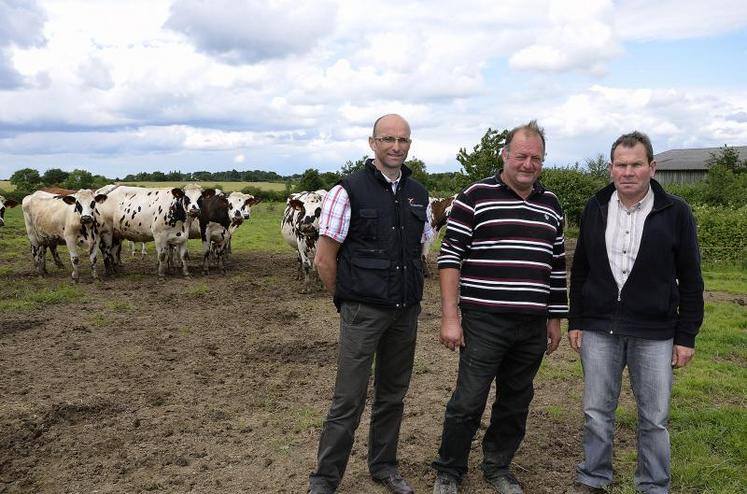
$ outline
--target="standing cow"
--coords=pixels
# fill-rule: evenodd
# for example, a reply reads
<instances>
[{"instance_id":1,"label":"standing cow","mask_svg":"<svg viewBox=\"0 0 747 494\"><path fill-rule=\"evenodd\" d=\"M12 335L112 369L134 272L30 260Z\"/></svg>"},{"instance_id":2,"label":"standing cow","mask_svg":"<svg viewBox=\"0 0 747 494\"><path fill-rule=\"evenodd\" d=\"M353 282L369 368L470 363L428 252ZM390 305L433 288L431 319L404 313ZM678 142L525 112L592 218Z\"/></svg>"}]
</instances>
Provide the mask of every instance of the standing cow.
<instances>
[{"instance_id":1,"label":"standing cow","mask_svg":"<svg viewBox=\"0 0 747 494\"><path fill-rule=\"evenodd\" d=\"M57 245L66 245L71 259L73 280L77 282L79 278L79 265L78 246L82 246L90 258L92 277L97 278L96 266L100 221L98 207L107 200L107 194L94 194L91 190L82 189L72 194L62 195L39 191L25 197L22 202L22 207L27 234L31 244L35 267L40 276L46 274L46 248L54 250Z\"/></svg>"},{"instance_id":2,"label":"standing cow","mask_svg":"<svg viewBox=\"0 0 747 494\"><path fill-rule=\"evenodd\" d=\"M318 276L313 264L319 232L319 220L322 202L327 192L321 189L313 192L302 192L292 195L288 198L281 225L281 232L283 237L292 248L296 249L299 265L299 273L303 275L304 281L304 292L311 291L312 277L318 284Z\"/></svg>"},{"instance_id":3,"label":"standing cow","mask_svg":"<svg viewBox=\"0 0 747 494\"><path fill-rule=\"evenodd\" d=\"M4 216L6 207L11 208L15 207L19 204L17 202L11 199L6 199L2 196L0 196L0 227L4 225Z\"/></svg>"},{"instance_id":4,"label":"standing cow","mask_svg":"<svg viewBox=\"0 0 747 494\"><path fill-rule=\"evenodd\" d=\"M110 199L101 210L103 222L102 233L102 246L108 271L113 271L118 261L116 254L119 250L121 241L126 240L137 242L154 241L158 264L158 276L164 278L166 271L169 247L174 247L178 252L184 276L189 276L187 262L187 243L191 224L199 215L198 201L204 192L198 187L153 189L139 187L111 185L98 190L109 194Z\"/></svg>"}]
</instances>

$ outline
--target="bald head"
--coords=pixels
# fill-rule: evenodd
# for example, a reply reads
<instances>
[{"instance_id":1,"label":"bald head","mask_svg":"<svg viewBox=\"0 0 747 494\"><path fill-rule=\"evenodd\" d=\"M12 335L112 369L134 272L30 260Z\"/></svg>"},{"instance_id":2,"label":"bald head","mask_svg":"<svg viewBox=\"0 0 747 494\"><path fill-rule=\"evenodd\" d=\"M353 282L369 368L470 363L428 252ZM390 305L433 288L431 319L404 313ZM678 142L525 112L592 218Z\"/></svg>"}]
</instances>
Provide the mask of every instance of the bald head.
<instances>
[{"instance_id":1,"label":"bald head","mask_svg":"<svg viewBox=\"0 0 747 494\"><path fill-rule=\"evenodd\" d=\"M408 136L410 133L410 127L408 122L404 118L397 114L387 114L378 118L374 123L373 129L372 136L376 137L378 135L377 132L380 124L395 122L403 124L407 129Z\"/></svg>"}]
</instances>

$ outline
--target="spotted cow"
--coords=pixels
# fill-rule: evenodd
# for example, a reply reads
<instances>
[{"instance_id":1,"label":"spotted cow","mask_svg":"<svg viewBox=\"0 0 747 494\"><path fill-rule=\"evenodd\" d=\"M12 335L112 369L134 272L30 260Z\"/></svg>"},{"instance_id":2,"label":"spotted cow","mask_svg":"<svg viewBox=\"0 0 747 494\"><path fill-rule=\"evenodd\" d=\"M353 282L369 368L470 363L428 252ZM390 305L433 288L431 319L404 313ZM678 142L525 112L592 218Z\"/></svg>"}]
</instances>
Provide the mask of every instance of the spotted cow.
<instances>
[{"instance_id":1,"label":"spotted cow","mask_svg":"<svg viewBox=\"0 0 747 494\"><path fill-rule=\"evenodd\" d=\"M73 280L77 282L79 278L79 265L78 246L82 247L89 257L91 265L92 278L97 279L96 264L100 222L100 213L98 209L107 199L107 195L95 193L87 189L81 189L73 194L62 195L39 191L25 197L22 202L22 208L27 234L30 241L36 270L41 275L46 274L46 249L55 249L57 245L66 245L71 259Z\"/></svg>"},{"instance_id":2,"label":"spotted cow","mask_svg":"<svg viewBox=\"0 0 747 494\"><path fill-rule=\"evenodd\" d=\"M12 208L17 206L18 204L17 202L11 199L7 199L0 195L0 227L4 226L5 222L4 221L4 216L6 208Z\"/></svg>"},{"instance_id":3,"label":"spotted cow","mask_svg":"<svg viewBox=\"0 0 747 494\"><path fill-rule=\"evenodd\" d=\"M239 192L231 192L228 196L228 201L229 215L231 220L231 224L229 228L232 236L238 228L242 225L244 221L249 220L251 216L251 207L261 202L261 199L256 198L252 195ZM225 252L226 256L231 255L231 238L230 238Z\"/></svg>"},{"instance_id":4,"label":"spotted cow","mask_svg":"<svg viewBox=\"0 0 747 494\"><path fill-rule=\"evenodd\" d=\"M281 232L283 237L292 248L296 249L299 265L299 275L303 275L304 283L304 292L311 291L313 282L320 286L313 262L316 251L316 245L319 235L319 220L322 202L327 192L321 189L313 192L302 192L292 195L288 198L281 225Z\"/></svg>"},{"instance_id":5,"label":"spotted cow","mask_svg":"<svg viewBox=\"0 0 747 494\"><path fill-rule=\"evenodd\" d=\"M445 225L452 207L453 201L456 196L451 196L446 198L441 198L431 197L429 201L429 206L427 209L429 221L436 234L433 239L423 243L422 250L422 258L425 276L428 277L431 275L428 260L428 256L434 242L440 231Z\"/></svg>"},{"instance_id":6,"label":"spotted cow","mask_svg":"<svg viewBox=\"0 0 747 494\"><path fill-rule=\"evenodd\" d=\"M110 185L98 190L108 194L110 199L101 210L103 222L101 247L104 254L108 272L114 272L119 261L117 254L122 239L137 242L154 241L157 257L159 277L165 277L170 246L175 248L182 263L183 276L189 276L187 262L187 241L192 223L199 215L198 201L202 196L203 190L198 187L156 189L116 185Z\"/></svg>"}]
</instances>

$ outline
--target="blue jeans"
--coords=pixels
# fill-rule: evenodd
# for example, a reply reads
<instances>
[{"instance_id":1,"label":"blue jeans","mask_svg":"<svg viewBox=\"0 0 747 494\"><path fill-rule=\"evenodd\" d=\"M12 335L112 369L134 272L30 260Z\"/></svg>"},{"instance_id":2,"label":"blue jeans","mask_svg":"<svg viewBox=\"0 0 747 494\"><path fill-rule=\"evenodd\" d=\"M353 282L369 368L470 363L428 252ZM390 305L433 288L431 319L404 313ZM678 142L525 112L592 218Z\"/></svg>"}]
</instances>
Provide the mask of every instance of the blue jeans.
<instances>
[{"instance_id":1,"label":"blue jeans","mask_svg":"<svg viewBox=\"0 0 747 494\"><path fill-rule=\"evenodd\" d=\"M585 458L577 467L577 481L595 487L605 487L613 481L613 439L615 427L615 416L621 385L623 369L627 365L638 411L638 460L635 475L635 485L639 492L651 494L669 493L670 479L670 441L667 426L672 380L671 360L673 340L655 340L613 335L604 332L587 330L582 333L581 358L584 374L584 408L585 420L583 446Z\"/></svg>"},{"instance_id":2,"label":"blue jeans","mask_svg":"<svg viewBox=\"0 0 747 494\"><path fill-rule=\"evenodd\" d=\"M483 437L483 474L489 480L509 472L512 459L524 437L529 406L534 394L533 380L540 366L547 344L546 318L542 316L522 315L463 310L462 319L465 347L461 349L456 387L446 408L439 456L431 465L441 474L447 475L461 482L468 469L468 461L472 440L480 424L491 386L495 381L496 397L491 410L490 424Z\"/></svg>"}]
</instances>

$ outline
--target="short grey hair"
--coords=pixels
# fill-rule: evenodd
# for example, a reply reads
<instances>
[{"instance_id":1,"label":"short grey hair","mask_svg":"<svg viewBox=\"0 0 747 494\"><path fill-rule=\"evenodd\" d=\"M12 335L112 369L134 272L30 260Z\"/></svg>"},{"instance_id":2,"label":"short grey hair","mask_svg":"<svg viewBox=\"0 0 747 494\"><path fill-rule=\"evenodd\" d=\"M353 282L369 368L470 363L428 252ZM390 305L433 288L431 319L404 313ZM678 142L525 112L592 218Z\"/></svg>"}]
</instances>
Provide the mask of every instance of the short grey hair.
<instances>
[{"instance_id":1,"label":"short grey hair","mask_svg":"<svg viewBox=\"0 0 747 494\"><path fill-rule=\"evenodd\" d=\"M506 137L504 148L508 154L510 151L510 145L515 135L521 132L539 137L542 143L543 153L544 156L546 150L544 129L538 125L537 120L531 120L530 122L516 127L509 131Z\"/></svg>"},{"instance_id":2,"label":"short grey hair","mask_svg":"<svg viewBox=\"0 0 747 494\"><path fill-rule=\"evenodd\" d=\"M610 162L614 162L614 153L616 148L620 145L630 148L634 147L636 144L640 143L645 147L649 164L654 160L654 156L652 144L650 138L644 133L636 131L635 131L619 136L612 145L610 153Z\"/></svg>"}]
</instances>

